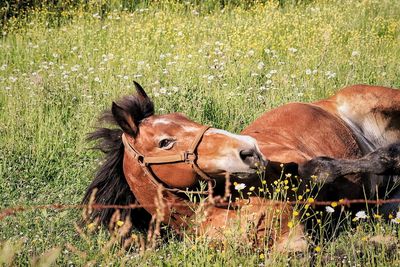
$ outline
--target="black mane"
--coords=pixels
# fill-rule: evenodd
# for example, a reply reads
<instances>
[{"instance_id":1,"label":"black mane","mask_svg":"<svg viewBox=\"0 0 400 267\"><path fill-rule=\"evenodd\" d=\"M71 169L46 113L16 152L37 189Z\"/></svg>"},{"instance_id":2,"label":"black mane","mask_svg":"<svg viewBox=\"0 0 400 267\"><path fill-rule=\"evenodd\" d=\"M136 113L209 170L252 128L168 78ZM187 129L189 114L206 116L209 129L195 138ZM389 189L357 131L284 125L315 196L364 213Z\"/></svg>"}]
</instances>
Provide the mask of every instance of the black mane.
<instances>
[{"instance_id":1,"label":"black mane","mask_svg":"<svg viewBox=\"0 0 400 267\"><path fill-rule=\"evenodd\" d=\"M94 191L98 190L94 196L93 204L123 205L127 205L136 203L136 199L130 189L123 172L123 164L124 147L121 138L123 132L120 128L116 128L118 125L113 116L111 111L107 111L101 116L100 121L109 123L113 126L110 128L99 128L94 132L89 134L88 140L98 142L94 148L105 153L105 159L102 165L98 169L94 179L87 189L82 204L88 204ZM134 118L134 123L138 125L140 121L154 114L154 106L151 100L145 94L145 98L139 91L139 94L127 96L117 103ZM129 216L134 227L140 230L145 230L148 226L151 216L142 208L127 210L129 209L120 210L121 217L119 218L122 220ZM109 225L112 215L115 213L116 209L95 209L90 215L89 220L97 220L106 227Z\"/></svg>"}]
</instances>

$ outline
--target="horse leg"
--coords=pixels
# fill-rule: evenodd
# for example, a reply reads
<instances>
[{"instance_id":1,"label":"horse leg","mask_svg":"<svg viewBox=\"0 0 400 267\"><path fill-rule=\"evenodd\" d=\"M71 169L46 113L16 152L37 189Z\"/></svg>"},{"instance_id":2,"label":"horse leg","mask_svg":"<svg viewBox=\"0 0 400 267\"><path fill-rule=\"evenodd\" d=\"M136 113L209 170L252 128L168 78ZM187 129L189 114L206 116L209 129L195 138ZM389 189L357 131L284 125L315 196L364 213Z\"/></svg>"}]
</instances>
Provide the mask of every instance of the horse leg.
<instances>
[{"instance_id":1,"label":"horse leg","mask_svg":"<svg viewBox=\"0 0 400 267\"><path fill-rule=\"evenodd\" d=\"M400 175L400 142L394 143L384 147L379 148L359 159L335 159L327 157L316 157L299 166L299 175L305 178L309 178L312 176L316 176L316 182L331 183L335 181L338 177L342 177L346 175L353 174L363 173L381 175Z\"/></svg>"}]
</instances>

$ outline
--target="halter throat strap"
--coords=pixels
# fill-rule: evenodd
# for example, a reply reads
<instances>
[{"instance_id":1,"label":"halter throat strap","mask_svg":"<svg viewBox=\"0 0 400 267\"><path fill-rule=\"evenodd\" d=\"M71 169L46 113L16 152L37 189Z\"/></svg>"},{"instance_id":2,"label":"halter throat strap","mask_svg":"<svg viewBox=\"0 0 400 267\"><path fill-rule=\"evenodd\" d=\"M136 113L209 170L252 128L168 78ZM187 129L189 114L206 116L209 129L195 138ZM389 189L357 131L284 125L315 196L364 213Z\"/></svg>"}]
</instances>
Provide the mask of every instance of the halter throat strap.
<instances>
[{"instance_id":1,"label":"halter throat strap","mask_svg":"<svg viewBox=\"0 0 400 267\"><path fill-rule=\"evenodd\" d=\"M164 156L146 156L141 153L129 142L133 138L123 133L122 136L122 141L124 145L133 157L137 160L139 164L145 171L150 178L157 184L159 183L154 175L150 169L150 165L155 164L164 164L184 162L191 165L193 169L203 180L208 181L212 180L208 175L201 170L197 164L197 155L196 150L200 143L205 133L210 127L208 126L203 126L198 133L187 150L177 154ZM176 189L168 189L170 190L180 191L182 190Z\"/></svg>"}]
</instances>

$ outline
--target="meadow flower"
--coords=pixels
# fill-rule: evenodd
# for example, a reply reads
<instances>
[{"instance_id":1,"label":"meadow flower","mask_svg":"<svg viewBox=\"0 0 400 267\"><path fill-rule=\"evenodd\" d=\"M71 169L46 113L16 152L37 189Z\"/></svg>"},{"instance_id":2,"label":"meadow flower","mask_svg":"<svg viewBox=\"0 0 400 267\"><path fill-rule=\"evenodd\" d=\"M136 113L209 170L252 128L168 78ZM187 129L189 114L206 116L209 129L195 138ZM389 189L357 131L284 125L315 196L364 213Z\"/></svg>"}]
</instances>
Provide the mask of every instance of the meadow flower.
<instances>
[{"instance_id":1,"label":"meadow flower","mask_svg":"<svg viewBox=\"0 0 400 267\"><path fill-rule=\"evenodd\" d=\"M292 48L288 48L288 51L292 53L296 53L298 50L296 48L290 47Z\"/></svg>"},{"instance_id":2,"label":"meadow flower","mask_svg":"<svg viewBox=\"0 0 400 267\"><path fill-rule=\"evenodd\" d=\"M354 221L355 220L365 219L369 217L368 216L365 211L358 211L355 215Z\"/></svg>"},{"instance_id":3,"label":"meadow flower","mask_svg":"<svg viewBox=\"0 0 400 267\"><path fill-rule=\"evenodd\" d=\"M352 52L351 56L354 57L361 55L360 54L360 52L355 50L355 51Z\"/></svg>"},{"instance_id":4,"label":"meadow flower","mask_svg":"<svg viewBox=\"0 0 400 267\"><path fill-rule=\"evenodd\" d=\"M396 215L396 217L392 219L391 218L391 222L396 224L400 224L400 212L397 212Z\"/></svg>"},{"instance_id":5,"label":"meadow flower","mask_svg":"<svg viewBox=\"0 0 400 267\"><path fill-rule=\"evenodd\" d=\"M73 72L77 72L79 69L80 65L73 65L75 66L71 67L71 71Z\"/></svg>"},{"instance_id":6,"label":"meadow flower","mask_svg":"<svg viewBox=\"0 0 400 267\"><path fill-rule=\"evenodd\" d=\"M311 69L307 69L305 73L307 74L305 75L311 75L312 73Z\"/></svg>"},{"instance_id":7,"label":"meadow flower","mask_svg":"<svg viewBox=\"0 0 400 267\"><path fill-rule=\"evenodd\" d=\"M269 73L272 75L277 73L278 71L276 69L272 69L272 71L271 69Z\"/></svg>"},{"instance_id":8,"label":"meadow flower","mask_svg":"<svg viewBox=\"0 0 400 267\"><path fill-rule=\"evenodd\" d=\"M235 190L239 191L245 189L246 187L247 186L243 183L239 183L235 185Z\"/></svg>"},{"instance_id":9,"label":"meadow flower","mask_svg":"<svg viewBox=\"0 0 400 267\"><path fill-rule=\"evenodd\" d=\"M374 218L379 220L380 219L382 218L382 215L378 214L374 214L373 216Z\"/></svg>"},{"instance_id":10,"label":"meadow flower","mask_svg":"<svg viewBox=\"0 0 400 267\"><path fill-rule=\"evenodd\" d=\"M325 74L329 80L330 79L331 79L336 77L336 73L335 73L331 71L327 71Z\"/></svg>"},{"instance_id":11,"label":"meadow flower","mask_svg":"<svg viewBox=\"0 0 400 267\"><path fill-rule=\"evenodd\" d=\"M326 212L331 213L333 213L335 211L334 208L333 208L330 206L326 206L325 208Z\"/></svg>"},{"instance_id":12,"label":"meadow flower","mask_svg":"<svg viewBox=\"0 0 400 267\"><path fill-rule=\"evenodd\" d=\"M94 230L94 229L96 225L93 223L89 223L87 226L88 230L90 231Z\"/></svg>"},{"instance_id":13,"label":"meadow flower","mask_svg":"<svg viewBox=\"0 0 400 267\"><path fill-rule=\"evenodd\" d=\"M124 223L123 221L119 220L116 222L117 226L121 227Z\"/></svg>"}]
</instances>

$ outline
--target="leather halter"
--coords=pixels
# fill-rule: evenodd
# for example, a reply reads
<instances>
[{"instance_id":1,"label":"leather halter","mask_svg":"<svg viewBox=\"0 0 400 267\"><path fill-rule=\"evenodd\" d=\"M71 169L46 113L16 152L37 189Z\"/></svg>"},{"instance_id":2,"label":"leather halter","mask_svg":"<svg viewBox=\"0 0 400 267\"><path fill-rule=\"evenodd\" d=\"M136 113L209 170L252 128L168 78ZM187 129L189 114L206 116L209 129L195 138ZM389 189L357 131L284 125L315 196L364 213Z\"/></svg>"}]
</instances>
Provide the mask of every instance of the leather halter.
<instances>
[{"instance_id":1,"label":"leather halter","mask_svg":"<svg viewBox=\"0 0 400 267\"><path fill-rule=\"evenodd\" d=\"M124 133L122 135L122 140L124 145L137 161L142 168L149 177L155 184L159 184L161 180L154 176L154 175L150 168L150 165L157 164L163 164L184 162L191 165L193 169L203 180L208 181L213 181L210 177L200 169L196 162L198 157L196 151L196 150L202 139L204 134L210 127L208 126L203 126L198 133L187 150L180 153L174 155L162 156L146 156L139 152L128 140L133 138L129 136ZM165 188L166 190L181 193L189 192L187 191L177 189Z\"/></svg>"}]
</instances>

